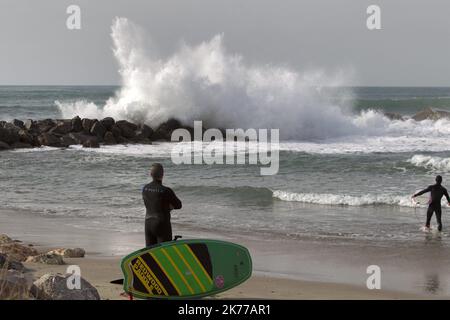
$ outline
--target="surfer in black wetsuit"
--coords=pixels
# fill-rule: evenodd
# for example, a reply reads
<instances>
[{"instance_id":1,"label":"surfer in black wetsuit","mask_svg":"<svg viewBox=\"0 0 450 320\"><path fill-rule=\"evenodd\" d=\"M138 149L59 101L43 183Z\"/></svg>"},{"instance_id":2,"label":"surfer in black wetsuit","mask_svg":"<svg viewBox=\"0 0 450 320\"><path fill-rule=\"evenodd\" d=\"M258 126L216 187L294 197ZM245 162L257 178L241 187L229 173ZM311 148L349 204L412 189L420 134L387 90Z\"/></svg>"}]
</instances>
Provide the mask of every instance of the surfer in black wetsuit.
<instances>
[{"instance_id":1,"label":"surfer in black wetsuit","mask_svg":"<svg viewBox=\"0 0 450 320\"><path fill-rule=\"evenodd\" d=\"M436 184L429 186L425 189L413 195L413 198L421 195L425 193L430 192L431 194L428 208L427 213L426 228L430 228L430 224L431 218L434 212L436 214L436 218L438 225L438 230L442 232L441 209L441 200L443 196L445 196L449 205L450 205L450 198L446 188L441 185L442 181L442 176L438 175L435 180Z\"/></svg>"},{"instance_id":2,"label":"surfer in black wetsuit","mask_svg":"<svg viewBox=\"0 0 450 320\"><path fill-rule=\"evenodd\" d=\"M172 231L170 219L170 211L173 209L179 209L182 207L182 203L171 189L162 185L164 170L162 164L156 163L151 166L150 174L153 180L153 181L143 187L142 194L146 209L145 228L146 247L159 243L172 240Z\"/></svg>"}]
</instances>

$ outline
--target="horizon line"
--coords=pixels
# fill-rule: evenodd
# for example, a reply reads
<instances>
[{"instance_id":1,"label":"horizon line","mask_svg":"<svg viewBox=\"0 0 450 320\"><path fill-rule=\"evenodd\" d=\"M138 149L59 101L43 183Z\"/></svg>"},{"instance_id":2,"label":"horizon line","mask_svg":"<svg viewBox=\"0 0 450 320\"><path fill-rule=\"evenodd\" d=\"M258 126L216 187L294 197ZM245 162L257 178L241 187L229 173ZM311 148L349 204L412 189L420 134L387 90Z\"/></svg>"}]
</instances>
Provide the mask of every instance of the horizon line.
<instances>
[{"instance_id":1,"label":"horizon line","mask_svg":"<svg viewBox=\"0 0 450 320\"><path fill-rule=\"evenodd\" d=\"M121 84L0 84L0 87L84 87L121 87ZM331 86L322 86L325 87L339 87L346 88L344 87L363 88L450 88L450 84L448 85L353 85Z\"/></svg>"}]
</instances>

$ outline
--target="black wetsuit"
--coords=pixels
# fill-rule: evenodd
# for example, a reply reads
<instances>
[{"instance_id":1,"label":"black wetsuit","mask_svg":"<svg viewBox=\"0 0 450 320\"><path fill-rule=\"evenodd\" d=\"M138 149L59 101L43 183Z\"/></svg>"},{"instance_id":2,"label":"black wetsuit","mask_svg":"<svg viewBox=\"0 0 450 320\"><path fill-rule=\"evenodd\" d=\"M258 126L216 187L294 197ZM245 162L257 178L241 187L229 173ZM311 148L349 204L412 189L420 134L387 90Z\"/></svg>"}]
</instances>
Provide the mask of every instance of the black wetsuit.
<instances>
[{"instance_id":1,"label":"black wetsuit","mask_svg":"<svg viewBox=\"0 0 450 320\"><path fill-rule=\"evenodd\" d=\"M430 227L430 223L433 213L435 213L439 231L442 231L442 225L441 216L442 212L441 207L441 200L444 195L449 203L450 202L450 198L446 188L439 184L435 184L430 186L423 190L415 194L414 196L419 196L427 192L431 192L429 207L428 206L427 214L426 227Z\"/></svg>"},{"instance_id":2,"label":"black wetsuit","mask_svg":"<svg viewBox=\"0 0 450 320\"><path fill-rule=\"evenodd\" d=\"M179 209L183 206L181 202L170 188L163 186L160 181L154 180L154 181L144 186L142 192L144 202L146 207L145 230L146 247L159 243L172 240L172 231L170 219L170 213L171 209Z\"/></svg>"}]
</instances>

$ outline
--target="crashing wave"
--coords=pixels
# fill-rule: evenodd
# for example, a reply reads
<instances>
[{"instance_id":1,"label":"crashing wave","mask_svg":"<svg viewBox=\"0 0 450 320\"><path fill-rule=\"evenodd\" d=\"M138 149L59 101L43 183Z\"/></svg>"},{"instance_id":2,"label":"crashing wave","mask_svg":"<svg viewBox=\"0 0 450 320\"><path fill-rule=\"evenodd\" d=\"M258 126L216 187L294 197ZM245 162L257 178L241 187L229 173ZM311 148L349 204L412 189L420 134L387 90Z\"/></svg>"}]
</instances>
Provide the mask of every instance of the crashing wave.
<instances>
[{"instance_id":1,"label":"crashing wave","mask_svg":"<svg viewBox=\"0 0 450 320\"><path fill-rule=\"evenodd\" d=\"M439 171L450 171L450 158L436 157L424 155L414 155L413 157L407 160L410 163L418 167Z\"/></svg>"},{"instance_id":2,"label":"crashing wave","mask_svg":"<svg viewBox=\"0 0 450 320\"><path fill-rule=\"evenodd\" d=\"M411 196L374 195L370 194L359 196L332 194L301 193L298 193L276 190L273 193L273 197L285 201L289 201L323 205L357 206L367 206L386 205L408 207L414 207L415 205L411 200Z\"/></svg>"},{"instance_id":3,"label":"crashing wave","mask_svg":"<svg viewBox=\"0 0 450 320\"><path fill-rule=\"evenodd\" d=\"M320 141L339 138L353 137L436 138L447 138L450 134L450 123L448 119L416 121L409 119L404 121L390 119L380 112L369 109L354 115L346 104L351 100L352 92L341 88L349 83L348 70L331 75L319 70L303 72L275 65L255 65L247 62L241 55L229 53L224 46L224 36L220 34L197 45L184 44L170 56L158 56L156 46L140 28L125 18L116 18L113 23L111 35L121 78L121 89L102 106L88 101L65 102L56 101L63 118L70 118L75 115L90 118L101 118L107 116L137 122L144 122L153 127L173 117L190 126L194 120L202 120L205 127L226 128L279 128L281 140Z\"/></svg>"}]
</instances>

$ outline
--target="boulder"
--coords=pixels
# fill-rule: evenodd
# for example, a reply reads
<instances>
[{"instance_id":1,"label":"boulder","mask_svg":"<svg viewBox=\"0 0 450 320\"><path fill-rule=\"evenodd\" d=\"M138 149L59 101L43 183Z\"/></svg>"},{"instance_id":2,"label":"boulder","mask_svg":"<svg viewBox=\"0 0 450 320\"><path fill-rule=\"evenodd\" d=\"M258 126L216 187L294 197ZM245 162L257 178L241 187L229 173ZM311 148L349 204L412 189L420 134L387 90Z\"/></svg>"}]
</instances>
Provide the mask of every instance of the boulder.
<instances>
[{"instance_id":1,"label":"boulder","mask_svg":"<svg viewBox=\"0 0 450 320\"><path fill-rule=\"evenodd\" d=\"M136 135L134 130L133 130L128 127L124 127L120 129L121 131L121 136L122 136L128 139L133 139L135 136Z\"/></svg>"},{"instance_id":2,"label":"boulder","mask_svg":"<svg viewBox=\"0 0 450 320\"><path fill-rule=\"evenodd\" d=\"M120 137L121 135L121 130L116 124L114 125L113 125L110 131L111 131L116 139Z\"/></svg>"},{"instance_id":3,"label":"boulder","mask_svg":"<svg viewBox=\"0 0 450 320\"><path fill-rule=\"evenodd\" d=\"M121 120L116 122L116 126L120 129L121 133L122 136L128 139L131 139L135 137L136 135L135 131L138 129L137 125L134 124L125 120Z\"/></svg>"},{"instance_id":4,"label":"boulder","mask_svg":"<svg viewBox=\"0 0 450 320\"><path fill-rule=\"evenodd\" d=\"M129 140L126 138L122 136L120 136L116 138L117 143L120 144L127 144L132 142L133 141Z\"/></svg>"},{"instance_id":5,"label":"boulder","mask_svg":"<svg viewBox=\"0 0 450 320\"><path fill-rule=\"evenodd\" d=\"M38 255L38 253L36 249L25 246L15 242L10 242L6 243L1 243L0 246L0 253L7 255L10 260L23 261L24 261L30 256Z\"/></svg>"},{"instance_id":6,"label":"boulder","mask_svg":"<svg viewBox=\"0 0 450 320\"><path fill-rule=\"evenodd\" d=\"M0 300L29 299L29 289L28 282L23 273L15 270L8 270L5 272L0 272Z\"/></svg>"},{"instance_id":7,"label":"boulder","mask_svg":"<svg viewBox=\"0 0 450 320\"><path fill-rule=\"evenodd\" d=\"M143 124L141 125L139 125L138 128L135 133L136 133L136 139L137 141L146 140L150 138L153 134L153 129L148 126L149 125Z\"/></svg>"},{"instance_id":8,"label":"boulder","mask_svg":"<svg viewBox=\"0 0 450 320\"><path fill-rule=\"evenodd\" d=\"M14 131L18 132L21 128L17 126L12 123L7 122L3 124L3 128Z\"/></svg>"},{"instance_id":9,"label":"boulder","mask_svg":"<svg viewBox=\"0 0 450 320\"><path fill-rule=\"evenodd\" d=\"M81 248L59 248L61 249L56 249L48 252L48 254L54 254L59 255L65 258L81 258L85 256L85 250Z\"/></svg>"},{"instance_id":10,"label":"boulder","mask_svg":"<svg viewBox=\"0 0 450 320\"><path fill-rule=\"evenodd\" d=\"M75 117L71 119L72 131L75 132L81 132L83 130L83 126L81 118L78 116Z\"/></svg>"},{"instance_id":11,"label":"boulder","mask_svg":"<svg viewBox=\"0 0 450 320\"><path fill-rule=\"evenodd\" d=\"M13 260L10 260L6 254L0 254L0 270L4 269L9 270L16 270L22 272L23 272L25 268L21 262Z\"/></svg>"},{"instance_id":12,"label":"boulder","mask_svg":"<svg viewBox=\"0 0 450 320\"><path fill-rule=\"evenodd\" d=\"M111 129L111 131L115 139L116 143L121 144L125 144L130 142L131 141L122 136L122 131L115 123ZM134 131L133 132L134 134Z\"/></svg>"},{"instance_id":13,"label":"boulder","mask_svg":"<svg viewBox=\"0 0 450 320\"><path fill-rule=\"evenodd\" d=\"M72 121L70 120L59 120L56 125L56 126L52 128L49 132L50 133L63 134L67 134L71 132L72 130Z\"/></svg>"},{"instance_id":14,"label":"boulder","mask_svg":"<svg viewBox=\"0 0 450 320\"><path fill-rule=\"evenodd\" d=\"M95 137L91 137L88 139L82 144L84 148L99 148L100 146L97 138Z\"/></svg>"},{"instance_id":15,"label":"boulder","mask_svg":"<svg viewBox=\"0 0 450 320\"><path fill-rule=\"evenodd\" d=\"M61 255L56 254L52 253L44 253L46 254L41 254L33 256L29 256L26 260L25 262L30 263L39 263L53 265L61 265L65 264L65 263Z\"/></svg>"},{"instance_id":16,"label":"boulder","mask_svg":"<svg viewBox=\"0 0 450 320\"><path fill-rule=\"evenodd\" d=\"M91 134L95 136L100 140L102 140L107 130L101 123L97 121L97 122L94 123L90 131Z\"/></svg>"},{"instance_id":17,"label":"boulder","mask_svg":"<svg viewBox=\"0 0 450 320\"><path fill-rule=\"evenodd\" d=\"M115 120L111 117L107 117L105 118L101 120L100 119L100 123L104 126L106 130L110 131L112 127L115 123Z\"/></svg>"},{"instance_id":18,"label":"boulder","mask_svg":"<svg viewBox=\"0 0 450 320\"><path fill-rule=\"evenodd\" d=\"M435 110L435 114L438 120L439 119L445 119L443 118L449 119L450 117L450 113L449 111L441 110Z\"/></svg>"},{"instance_id":19,"label":"boulder","mask_svg":"<svg viewBox=\"0 0 450 320\"><path fill-rule=\"evenodd\" d=\"M24 128L29 131L34 130L36 126L34 121L30 119L27 119L24 124Z\"/></svg>"},{"instance_id":20,"label":"boulder","mask_svg":"<svg viewBox=\"0 0 450 320\"><path fill-rule=\"evenodd\" d=\"M5 150L11 149L10 148L10 147L7 143L0 141L0 151Z\"/></svg>"},{"instance_id":21,"label":"boulder","mask_svg":"<svg viewBox=\"0 0 450 320\"><path fill-rule=\"evenodd\" d=\"M96 288L83 278L80 279L80 289L75 288L70 290L67 283L72 280L68 278L74 275L70 274L64 274L66 275L58 274L46 274L34 282L30 290L31 294L37 299L42 300L100 300L99 294Z\"/></svg>"},{"instance_id":22,"label":"boulder","mask_svg":"<svg viewBox=\"0 0 450 320\"><path fill-rule=\"evenodd\" d=\"M415 114L412 118L413 119L417 121L430 120L437 120L445 118L450 118L450 112L441 110L433 110L433 109L429 107L427 108L422 110Z\"/></svg>"},{"instance_id":23,"label":"boulder","mask_svg":"<svg viewBox=\"0 0 450 320\"><path fill-rule=\"evenodd\" d=\"M10 243L14 242L10 237L5 234L0 234L0 244L6 243Z\"/></svg>"},{"instance_id":24,"label":"boulder","mask_svg":"<svg viewBox=\"0 0 450 320\"><path fill-rule=\"evenodd\" d=\"M116 138L115 138L113 133L109 131L107 131L104 136L104 143L107 145L113 145L117 144Z\"/></svg>"},{"instance_id":25,"label":"boulder","mask_svg":"<svg viewBox=\"0 0 450 320\"><path fill-rule=\"evenodd\" d=\"M20 128L17 127L12 124L8 123L7 123L2 127L0 127L0 141L2 141L8 144L10 144L21 141L20 140L20 138L19 134Z\"/></svg>"},{"instance_id":26,"label":"boulder","mask_svg":"<svg viewBox=\"0 0 450 320\"><path fill-rule=\"evenodd\" d=\"M79 144L83 145L86 141L92 138L92 137L86 134L82 133L70 133L68 136L76 142L75 144Z\"/></svg>"},{"instance_id":27,"label":"boulder","mask_svg":"<svg viewBox=\"0 0 450 320\"><path fill-rule=\"evenodd\" d=\"M82 123L83 131L88 134L89 134L92 128L92 127L97 120L96 119L92 119L84 118L83 120L82 118Z\"/></svg>"},{"instance_id":28,"label":"boulder","mask_svg":"<svg viewBox=\"0 0 450 320\"><path fill-rule=\"evenodd\" d=\"M12 124L19 128L23 129L24 127L24 122L20 120L16 119L15 118L12 122Z\"/></svg>"},{"instance_id":29,"label":"boulder","mask_svg":"<svg viewBox=\"0 0 450 320\"><path fill-rule=\"evenodd\" d=\"M78 144L76 140L71 137L70 134L66 134L60 138L61 144L65 146L66 147L71 146L69 145L74 145Z\"/></svg>"},{"instance_id":30,"label":"boulder","mask_svg":"<svg viewBox=\"0 0 450 320\"><path fill-rule=\"evenodd\" d=\"M138 127L137 125L126 120L120 120L115 123L120 129L125 128L125 127L130 129L134 131L138 129Z\"/></svg>"},{"instance_id":31,"label":"boulder","mask_svg":"<svg viewBox=\"0 0 450 320\"><path fill-rule=\"evenodd\" d=\"M19 137L20 142L29 144L33 144L34 143L34 139L32 135L26 130L24 129L22 129L18 131Z\"/></svg>"},{"instance_id":32,"label":"boulder","mask_svg":"<svg viewBox=\"0 0 450 320\"><path fill-rule=\"evenodd\" d=\"M60 137L54 134L48 133L46 132L38 136L38 142L40 145L56 147L64 147L64 146L61 141Z\"/></svg>"},{"instance_id":33,"label":"boulder","mask_svg":"<svg viewBox=\"0 0 450 320\"><path fill-rule=\"evenodd\" d=\"M56 122L51 119L47 119L43 120L39 120L35 122L34 123L34 132L35 130L38 134L41 133L45 133L49 131L54 127L56 126Z\"/></svg>"},{"instance_id":34,"label":"boulder","mask_svg":"<svg viewBox=\"0 0 450 320\"><path fill-rule=\"evenodd\" d=\"M170 141L171 139L172 132L177 129L182 127L181 123L177 120L172 118L167 121L163 123L157 128L152 137L152 140L163 140Z\"/></svg>"}]
</instances>

